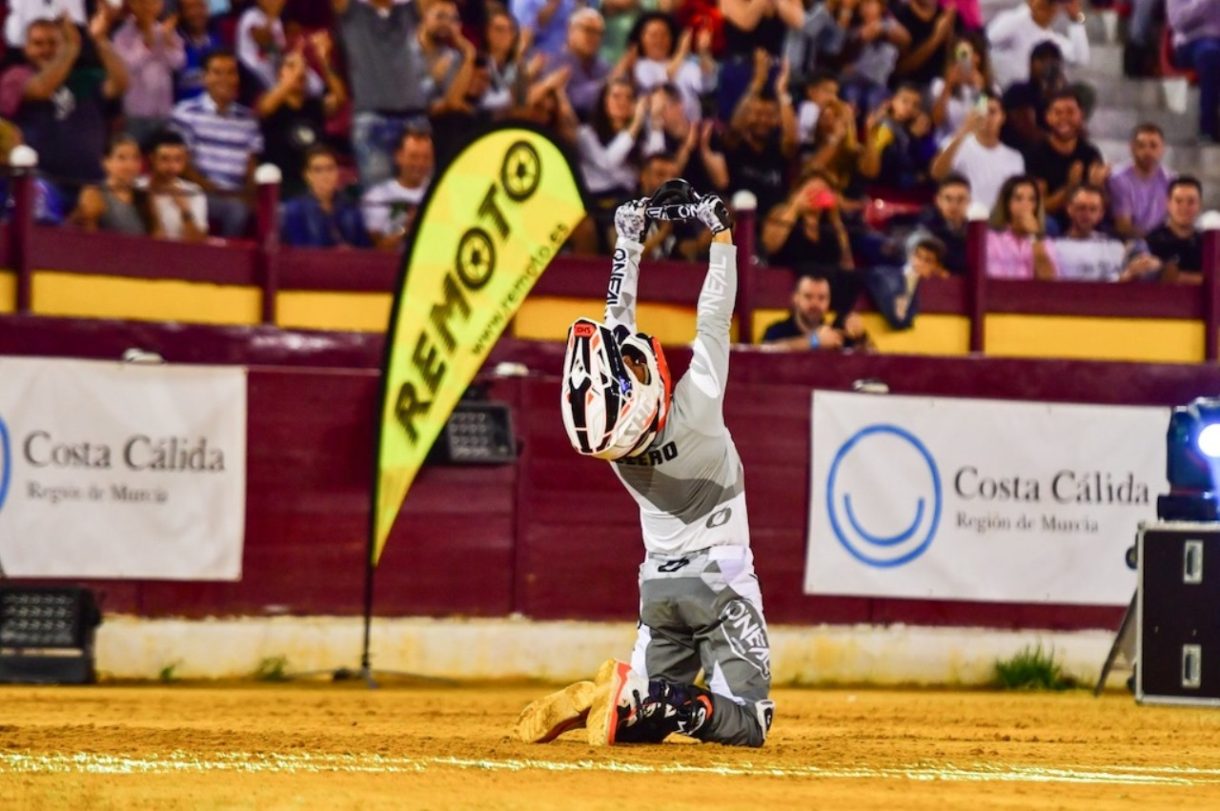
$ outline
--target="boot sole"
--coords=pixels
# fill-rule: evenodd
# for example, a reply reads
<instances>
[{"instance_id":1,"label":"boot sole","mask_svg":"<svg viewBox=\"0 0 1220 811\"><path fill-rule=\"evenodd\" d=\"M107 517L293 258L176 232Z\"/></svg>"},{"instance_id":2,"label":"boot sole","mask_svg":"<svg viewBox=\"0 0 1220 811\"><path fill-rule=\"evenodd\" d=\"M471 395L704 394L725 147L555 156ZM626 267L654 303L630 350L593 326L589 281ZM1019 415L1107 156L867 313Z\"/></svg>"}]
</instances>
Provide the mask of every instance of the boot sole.
<instances>
[{"instance_id":1,"label":"boot sole","mask_svg":"<svg viewBox=\"0 0 1220 811\"><path fill-rule=\"evenodd\" d=\"M527 743L548 743L568 731L585 725L596 689L593 681L581 681L533 702L522 711L515 726L515 731L519 739Z\"/></svg>"},{"instance_id":2,"label":"boot sole","mask_svg":"<svg viewBox=\"0 0 1220 811\"><path fill-rule=\"evenodd\" d=\"M599 746L614 745L618 723L617 708L620 696L631 668L627 663L611 659L601 664L595 679L596 691L592 699L587 722L587 738L590 745Z\"/></svg>"}]
</instances>

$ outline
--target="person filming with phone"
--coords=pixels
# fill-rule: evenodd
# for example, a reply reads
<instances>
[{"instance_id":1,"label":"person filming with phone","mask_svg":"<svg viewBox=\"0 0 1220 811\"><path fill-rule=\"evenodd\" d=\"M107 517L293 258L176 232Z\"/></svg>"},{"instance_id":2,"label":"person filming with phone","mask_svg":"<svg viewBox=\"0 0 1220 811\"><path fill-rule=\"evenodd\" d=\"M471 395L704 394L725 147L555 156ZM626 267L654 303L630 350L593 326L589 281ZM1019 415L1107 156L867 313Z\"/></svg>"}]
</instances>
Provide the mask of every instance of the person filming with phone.
<instances>
[{"instance_id":1,"label":"person filming with phone","mask_svg":"<svg viewBox=\"0 0 1220 811\"><path fill-rule=\"evenodd\" d=\"M799 271L814 270L825 273L854 269L848 232L841 216L840 201L827 176L815 170L806 173L786 201L772 208L763 224L762 243L772 265L789 267Z\"/></svg>"}]
</instances>

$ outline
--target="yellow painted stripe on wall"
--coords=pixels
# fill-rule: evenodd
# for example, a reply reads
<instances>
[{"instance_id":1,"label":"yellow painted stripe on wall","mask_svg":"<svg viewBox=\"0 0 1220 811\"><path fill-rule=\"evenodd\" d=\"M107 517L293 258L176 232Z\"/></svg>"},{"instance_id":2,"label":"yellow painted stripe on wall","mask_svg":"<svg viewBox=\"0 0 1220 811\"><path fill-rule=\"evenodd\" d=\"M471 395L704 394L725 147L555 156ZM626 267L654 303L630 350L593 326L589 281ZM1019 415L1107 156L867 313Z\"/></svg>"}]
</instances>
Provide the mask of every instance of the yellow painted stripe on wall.
<instances>
[{"instance_id":1,"label":"yellow painted stripe on wall","mask_svg":"<svg viewBox=\"0 0 1220 811\"><path fill-rule=\"evenodd\" d=\"M600 321L604 315L605 304L603 300L550 297L526 298L515 318L513 335L520 339L565 341L570 324L580 317L589 317ZM663 344L686 345L693 341L695 334L695 311L693 307L641 302L638 306L637 317L639 329L659 339Z\"/></svg>"},{"instance_id":2,"label":"yellow painted stripe on wall","mask_svg":"<svg viewBox=\"0 0 1220 811\"><path fill-rule=\"evenodd\" d=\"M388 324L393 297L388 293L353 292L284 291L277 295L277 324L284 328L370 332L384 332Z\"/></svg>"},{"instance_id":3,"label":"yellow painted stripe on wall","mask_svg":"<svg viewBox=\"0 0 1220 811\"><path fill-rule=\"evenodd\" d=\"M0 314L6 314L15 312L16 308L16 273L6 270L0 270Z\"/></svg>"},{"instance_id":4,"label":"yellow painted stripe on wall","mask_svg":"<svg viewBox=\"0 0 1220 811\"><path fill-rule=\"evenodd\" d=\"M985 325L985 353L990 356L1087 359L1150 362L1199 362L1203 360L1205 329L1201 322L1186 320L1143 318L1111 318L1009 314L1002 315L992 314L987 317Z\"/></svg>"},{"instance_id":5,"label":"yellow painted stripe on wall","mask_svg":"<svg viewBox=\"0 0 1220 811\"><path fill-rule=\"evenodd\" d=\"M33 279L33 309L36 314L73 317L116 318L139 320L188 322L210 324L242 325L257 324L260 320L261 291L253 287L192 282L97 276L49 271L35 271Z\"/></svg>"}]
</instances>

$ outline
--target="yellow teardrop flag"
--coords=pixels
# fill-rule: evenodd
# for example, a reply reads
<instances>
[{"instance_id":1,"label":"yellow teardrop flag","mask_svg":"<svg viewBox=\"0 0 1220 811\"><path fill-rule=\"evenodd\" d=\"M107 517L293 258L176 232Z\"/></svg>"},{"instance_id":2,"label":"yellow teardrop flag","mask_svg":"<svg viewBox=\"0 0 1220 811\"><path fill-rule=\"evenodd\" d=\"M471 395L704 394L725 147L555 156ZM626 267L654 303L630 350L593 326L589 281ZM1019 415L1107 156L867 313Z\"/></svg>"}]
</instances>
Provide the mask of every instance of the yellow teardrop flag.
<instances>
[{"instance_id":1,"label":"yellow teardrop flag","mask_svg":"<svg viewBox=\"0 0 1220 811\"><path fill-rule=\"evenodd\" d=\"M404 499L427 454L478 369L529 291L585 213L580 190L571 166L561 149L542 132L511 125L493 130L466 146L434 183L415 222L414 236L407 251L387 333L370 546L371 563L376 564Z\"/></svg>"}]
</instances>

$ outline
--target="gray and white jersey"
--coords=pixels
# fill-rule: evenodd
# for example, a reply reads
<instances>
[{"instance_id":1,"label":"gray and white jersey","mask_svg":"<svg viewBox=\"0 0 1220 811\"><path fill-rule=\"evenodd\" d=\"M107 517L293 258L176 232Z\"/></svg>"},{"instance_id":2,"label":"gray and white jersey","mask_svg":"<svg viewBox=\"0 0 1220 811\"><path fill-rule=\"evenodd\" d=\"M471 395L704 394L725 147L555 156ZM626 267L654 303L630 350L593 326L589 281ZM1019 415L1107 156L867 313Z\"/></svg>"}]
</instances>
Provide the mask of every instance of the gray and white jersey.
<instances>
[{"instance_id":1,"label":"gray and white jersey","mask_svg":"<svg viewBox=\"0 0 1220 811\"><path fill-rule=\"evenodd\" d=\"M639 505L644 546L649 553L671 556L722 545L750 545L742 463L723 420L723 405L728 373L731 322L737 286L736 247L713 242L707 274L698 300L696 336L689 370L676 385L667 424L644 453L612 462L616 473ZM636 333L635 310L641 244L620 238L616 245L606 310L606 324L612 329L621 325Z\"/></svg>"}]
</instances>

